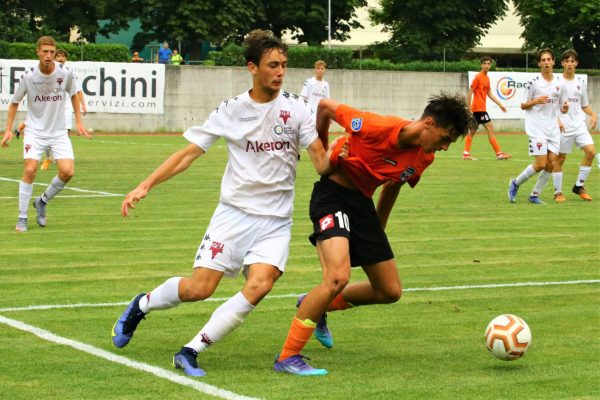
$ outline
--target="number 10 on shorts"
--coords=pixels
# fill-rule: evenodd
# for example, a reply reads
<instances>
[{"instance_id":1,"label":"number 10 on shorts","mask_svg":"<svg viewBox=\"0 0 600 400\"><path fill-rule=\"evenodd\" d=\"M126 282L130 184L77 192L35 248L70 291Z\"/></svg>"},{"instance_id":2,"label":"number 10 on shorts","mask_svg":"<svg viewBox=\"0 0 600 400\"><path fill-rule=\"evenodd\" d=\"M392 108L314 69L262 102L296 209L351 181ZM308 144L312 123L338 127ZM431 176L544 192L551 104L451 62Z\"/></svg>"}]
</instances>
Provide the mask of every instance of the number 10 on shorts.
<instances>
[{"instance_id":1,"label":"number 10 on shorts","mask_svg":"<svg viewBox=\"0 0 600 400\"><path fill-rule=\"evenodd\" d=\"M334 215L338 222L338 227L341 229L346 229L349 233L350 229L349 219L346 213L339 211L334 214L329 214L320 219L319 224L320 222L321 232L329 229L334 228L335 224Z\"/></svg>"}]
</instances>

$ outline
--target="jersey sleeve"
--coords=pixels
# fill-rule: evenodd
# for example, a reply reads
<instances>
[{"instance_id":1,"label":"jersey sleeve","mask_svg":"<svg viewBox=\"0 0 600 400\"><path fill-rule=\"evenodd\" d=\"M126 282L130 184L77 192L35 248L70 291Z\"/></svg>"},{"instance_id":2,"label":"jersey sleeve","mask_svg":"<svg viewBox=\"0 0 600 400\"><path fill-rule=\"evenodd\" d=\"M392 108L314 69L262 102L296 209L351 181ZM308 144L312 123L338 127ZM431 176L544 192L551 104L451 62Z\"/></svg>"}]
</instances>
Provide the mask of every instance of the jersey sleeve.
<instances>
[{"instance_id":1,"label":"jersey sleeve","mask_svg":"<svg viewBox=\"0 0 600 400\"><path fill-rule=\"evenodd\" d=\"M470 89L474 91L480 86L480 76L478 73L473 80L471 84Z\"/></svg>"},{"instance_id":2,"label":"jersey sleeve","mask_svg":"<svg viewBox=\"0 0 600 400\"><path fill-rule=\"evenodd\" d=\"M587 82L582 79L582 88L581 107L583 108L590 105L589 102L588 94L587 89Z\"/></svg>"},{"instance_id":3,"label":"jersey sleeve","mask_svg":"<svg viewBox=\"0 0 600 400\"><path fill-rule=\"evenodd\" d=\"M79 85L78 87L77 79L73 71L66 67L64 67L67 73L67 77L68 77L66 85L65 90L71 97L77 93L80 89L78 90Z\"/></svg>"},{"instance_id":4,"label":"jersey sleeve","mask_svg":"<svg viewBox=\"0 0 600 400\"><path fill-rule=\"evenodd\" d=\"M527 84L525 88L523 100L523 103L527 103L533 99L533 94L535 91L535 80L530 80Z\"/></svg>"},{"instance_id":5,"label":"jersey sleeve","mask_svg":"<svg viewBox=\"0 0 600 400\"><path fill-rule=\"evenodd\" d=\"M309 84L308 78L307 80L305 80L301 91L300 96L304 97L306 99L308 98Z\"/></svg>"},{"instance_id":6,"label":"jersey sleeve","mask_svg":"<svg viewBox=\"0 0 600 400\"><path fill-rule=\"evenodd\" d=\"M11 100L12 103L20 103L23 98L24 98L27 91L26 88L27 86L25 80L27 79L27 75L25 72L21 77Z\"/></svg>"},{"instance_id":7,"label":"jersey sleeve","mask_svg":"<svg viewBox=\"0 0 600 400\"><path fill-rule=\"evenodd\" d=\"M312 112L308 103L299 97L297 100L298 106L297 104L298 112L302 115L301 122L299 128L299 142L301 147L306 148L319 137L316 131L315 118L313 118Z\"/></svg>"},{"instance_id":8,"label":"jersey sleeve","mask_svg":"<svg viewBox=\"0 0 600 400\"><path fill-rule=\"evenodd\" d=\"M183 135L188 141L195 144L206 152L220 137L225 135L228 123L231 119L231 112L228 108L228 101L223 101L209 116L202 126L193 126L186 130Z\"/></svg>"}]
</instances>

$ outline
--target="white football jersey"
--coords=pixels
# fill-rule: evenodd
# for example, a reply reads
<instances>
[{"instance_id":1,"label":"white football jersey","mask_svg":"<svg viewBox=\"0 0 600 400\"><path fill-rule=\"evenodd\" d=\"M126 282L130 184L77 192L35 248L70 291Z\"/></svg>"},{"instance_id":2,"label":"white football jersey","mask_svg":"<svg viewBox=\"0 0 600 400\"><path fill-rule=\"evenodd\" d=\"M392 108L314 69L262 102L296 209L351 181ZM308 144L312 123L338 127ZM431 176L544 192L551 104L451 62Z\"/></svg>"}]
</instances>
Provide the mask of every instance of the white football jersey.
<instances>
[{"instance_id":1,"label":"white football jersey","mask_svg":"<svg viewBox=\"0 0 600 400\"><path fill-rule=\"evenodd\" d=\"M534 137L556 138L560 133L557 117L560 113L560 106L566 99L566 97L561 89L562 82L562 78L555 73L551 82L546 81L541 74L537 74L532 80L528 82L526 89L524 103L545 95L549 97L547 103L543 104L537 104L525 111L525 128L527 135Z\"/></svg>"},{"instance_id":2,"label":"white football jersey","mask_svg":"<svg viewBox=\"0 0 600 400\"><path fill-rule=\"evenodd\" d=\"M232 99L223 101L210 115L203 125L189 128L184 134L184 138L207 151L222 136L226 141L228 152L228 162L222 179L220 201L243 210L251 214L287 217L292 216L296 167L300 150L307 147L318 138L310 109L306 102L297 95L281 91L277 98L270 102L262 104L251 99L247 91Z\"/></svg>"},{"instance_id":3,"label":"white football jersey","mask_svg":"<svg viewBox=\"0 0 600 400\"><path fill-rule=\"evenodd\" d=\"M317 108L320 100L324 98L330 98L330 93L329 84L324 80L319 81L314 77L305 80L301 93L301 97L302 96L308 100L311 109L315 116L316 117Z\"/></svg>"},{"instance_id":4,"label":"white football jersey","mask_svg":"<svg viewBox=\"0 0 600 400\"><path fill-rule=\"evenodd\" d=\"M589 102L587 92L587 82L582 76L575 76L573 80L562 79L562 90L565 92L569 106L569 111L565 114L560 114L559 117L565 128L564 135L568 136L583 132L587 132L586 121L586 115L582 108L588 106Z\"/></svg>"},{"instance_id":5,"label":"white football jersey","mask_svg":"<svg viewBox=\"0 0 600 400\"><path fill-rule=\"evenodd\" d=\"M39 69L39 63L35 66L26 70L21 78L11 101L13 103L19 103L26 95L28 111L25 122L28 132L40 137L54 137L67 133L67 128L65 121L65 102L71 102L71 98L77 91L77 86L74 82L74 75L70 69L55 61L54 71L48 75L43 74Z\"/></svg>"}]
</instances>

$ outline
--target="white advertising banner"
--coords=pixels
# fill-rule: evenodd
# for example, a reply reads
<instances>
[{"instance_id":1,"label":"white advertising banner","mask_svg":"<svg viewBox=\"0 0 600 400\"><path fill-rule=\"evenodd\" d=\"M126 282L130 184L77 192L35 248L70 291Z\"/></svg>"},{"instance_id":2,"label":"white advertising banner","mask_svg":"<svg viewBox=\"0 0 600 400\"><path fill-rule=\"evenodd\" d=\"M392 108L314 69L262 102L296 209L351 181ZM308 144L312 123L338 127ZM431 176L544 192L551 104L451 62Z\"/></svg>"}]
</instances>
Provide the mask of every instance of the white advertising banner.
<instances>
[{"instance_id":1,"label":"white advertising banner","mask_svg":"<svg viewBox=\"0 0 600 400\"><path fill-rule=\"evenodd\" d=\"M525 101L525 90L527 83L540 73L516 72L488 72L488 76L490 80L490 85L491 93L506 107L507 113L503 112L491 99L487 98L487 111L491 119L525 119L525 111L521 110L520 105ZM469 88L478 72L468 71ZM582 77L587 83L587 75L576 75ZM557 73L562 74L562 71Z\"/></svg>"},{"instance_id":2,"label":"white advertising banner","mask_svg":"<svg viewBox=\"0 0 600 400\"><path fill-rule=\"evenodd\" d=\"M67 66L74 71L82 87L88 113L89 112L120 113L151 114L164 114L165 65L159 64L113 63L105 62L84 62L68 61ZM7 110L19 80L25 69L35 66L39 61L35 60L10 60L0 59L0 110ZM27 110L26 97L19 107L20 111Z\"/></svg>"}]
</instances>

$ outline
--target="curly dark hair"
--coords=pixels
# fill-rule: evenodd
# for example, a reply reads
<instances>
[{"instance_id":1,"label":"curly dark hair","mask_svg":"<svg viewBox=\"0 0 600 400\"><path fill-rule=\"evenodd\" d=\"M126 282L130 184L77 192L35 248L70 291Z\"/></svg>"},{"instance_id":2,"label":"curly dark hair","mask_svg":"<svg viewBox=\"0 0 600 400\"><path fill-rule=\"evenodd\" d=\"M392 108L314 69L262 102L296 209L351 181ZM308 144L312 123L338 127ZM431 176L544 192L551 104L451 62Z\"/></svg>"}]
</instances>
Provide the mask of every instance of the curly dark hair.
<instances>
[{"instance_id":1,"label":"curly dark hair","mask_svg":"<svg viewBox=\"0 0 600 400\"><path fill-rule=\"evenodd\" d=\"M458 93L453 94L442 90L440 94L431 96L423 113L421 119L431 116L434 120L437 126L449 130L450 136L454 139L465 136L473 124L474 119L472 114L467 105L465 97Z\"/></svg>"},{"instance_id":2,"label":"curly dark hair","mask_svg":"<svg viewBox=\"0 0 600 400\"><path fill-rule=\"evenodd\" d=\"M249 33L244 40L243 45L246 62L251 62L258 66L264 53L273 49L278 49L287 56L288 52L288 46L279 38L274 35L272 31L257 29Z\"/></svg>"}]
</instances>

